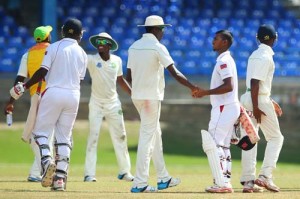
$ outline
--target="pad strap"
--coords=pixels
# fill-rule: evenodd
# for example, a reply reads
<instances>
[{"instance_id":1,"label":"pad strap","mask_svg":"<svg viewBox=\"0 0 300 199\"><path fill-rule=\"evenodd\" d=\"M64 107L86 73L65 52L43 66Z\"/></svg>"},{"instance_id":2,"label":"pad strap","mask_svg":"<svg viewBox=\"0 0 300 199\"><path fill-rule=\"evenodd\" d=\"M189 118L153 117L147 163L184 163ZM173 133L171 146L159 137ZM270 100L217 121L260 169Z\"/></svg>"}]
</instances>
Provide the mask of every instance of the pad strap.
<instances>
[{"instance_id":1,"label":"pad strap","mask_svg":"<svg viewBox=\"0 0 300 199\"><path fill-rule=\"evenodd\" d=\"M71 149L69 150L72 150L72 146L66 143L55 143L54 145L55 147L62 146L67 146Z\"/></svg>"}]
</instances>

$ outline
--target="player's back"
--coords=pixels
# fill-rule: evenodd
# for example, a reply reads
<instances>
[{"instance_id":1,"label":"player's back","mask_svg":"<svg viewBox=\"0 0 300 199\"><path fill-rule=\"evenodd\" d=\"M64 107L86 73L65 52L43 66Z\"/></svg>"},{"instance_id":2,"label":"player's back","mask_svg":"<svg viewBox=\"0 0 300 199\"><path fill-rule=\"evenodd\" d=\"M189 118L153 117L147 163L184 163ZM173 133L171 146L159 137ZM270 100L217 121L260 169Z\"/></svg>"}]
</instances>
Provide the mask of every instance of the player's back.
<instances>
[{"instance_id":1,"label":"player's back","mask_svg":"<svg viewBox=\"0 0 300 199\"><path fill-rule=\"evenodd\" d=\"M164 89L165 85L164 78L164 68L161 62L160 56L164 50L166 51L164 46L156 39L154 35L150 34L144 34L142 38L134 43L130 47L128 53L128 59L127 68L131 69L132 81L132 99L158 99L162 100L164 95Z\"/></svg>"},{"instance_id":2,"label":"player's back","mask_svg":"<svg viewBox=\"0 0 300 199\"><path fill-rule=\"evenodd\" d=\"M83 80L86 72L87 62L87 56L83 49L79 46L76 40L68 38L65 38L61 40L52 44L48 47L43 61L42 66L43 67L49 70L46 77L47 87L56 87L69 89L74 90L80 90L80 80Z\"/></svg>"}]
</instances>

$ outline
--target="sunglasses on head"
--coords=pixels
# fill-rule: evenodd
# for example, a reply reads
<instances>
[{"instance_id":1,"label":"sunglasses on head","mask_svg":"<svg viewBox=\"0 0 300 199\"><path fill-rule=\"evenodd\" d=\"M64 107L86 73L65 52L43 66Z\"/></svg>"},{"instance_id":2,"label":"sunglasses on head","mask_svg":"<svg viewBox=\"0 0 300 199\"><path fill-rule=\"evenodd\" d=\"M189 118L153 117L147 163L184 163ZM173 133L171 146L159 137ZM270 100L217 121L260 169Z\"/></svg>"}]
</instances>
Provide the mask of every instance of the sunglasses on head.
<instances>
[{"instance_id":1,"label":"sunglasses on head","mask_svg":"<svg viewBox=\"0 0 300 199\"><path fill-rule=\"evenodd\" d=\"M105 39L97 39L96 42L97 45L109 45L107 44L111 45L112 44L109 40Z\"/></svg>"}]
</instances>

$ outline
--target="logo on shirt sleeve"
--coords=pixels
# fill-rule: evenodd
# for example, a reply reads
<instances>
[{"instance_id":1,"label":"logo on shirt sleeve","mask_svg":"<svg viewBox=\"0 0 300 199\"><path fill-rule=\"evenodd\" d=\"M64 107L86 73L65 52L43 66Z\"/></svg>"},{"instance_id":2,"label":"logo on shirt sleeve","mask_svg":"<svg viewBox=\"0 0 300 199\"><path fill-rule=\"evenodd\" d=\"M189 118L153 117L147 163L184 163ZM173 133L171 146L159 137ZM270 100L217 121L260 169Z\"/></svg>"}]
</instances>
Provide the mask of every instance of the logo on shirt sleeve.
<instances>
[{"instance_id":1,"label":"logo on shirt sleeve","mask_svg":"<svg viewBox=\"0 0 300 199\"><path fill-rule=\"evenodd\" d=\"M220 68L221 70L227 68L227 64L224 64L220 65Z\"/></svg>"},{"instance_id":2,"label":"logo on shirt sleeve","mask_svg":"<svg viewBox=\"0 0 300 199\"><path fill-rule=\"evenodd\" d=\"M49 51L45 51L45 55L47 55L47 52Z\"/></svg>"}]
</instances>

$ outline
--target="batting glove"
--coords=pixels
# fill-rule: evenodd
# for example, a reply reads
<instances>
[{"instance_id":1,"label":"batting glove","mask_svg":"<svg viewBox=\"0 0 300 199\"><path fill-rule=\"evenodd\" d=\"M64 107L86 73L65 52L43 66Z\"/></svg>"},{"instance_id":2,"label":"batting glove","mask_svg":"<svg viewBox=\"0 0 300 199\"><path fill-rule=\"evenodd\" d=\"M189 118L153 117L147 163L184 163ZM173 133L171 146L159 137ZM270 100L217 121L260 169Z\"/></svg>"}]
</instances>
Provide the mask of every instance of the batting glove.
<instances>
[{"instance_id":1,"label":"batting glove","mask_svg":"<svg viewBox=\"0 0 300 199\"><path fill-rule=\"evenodd\" d=\"M17 100L22 96L26 89L26 88L23 82L18 82L14 87L10 89L10 93L11 97L15 99L16 100Z\"/></svg>"}]
</instances>

